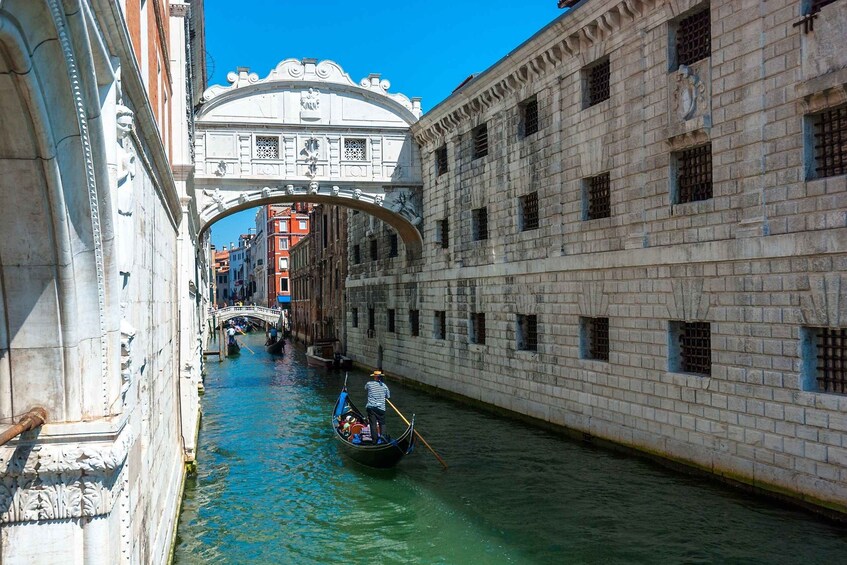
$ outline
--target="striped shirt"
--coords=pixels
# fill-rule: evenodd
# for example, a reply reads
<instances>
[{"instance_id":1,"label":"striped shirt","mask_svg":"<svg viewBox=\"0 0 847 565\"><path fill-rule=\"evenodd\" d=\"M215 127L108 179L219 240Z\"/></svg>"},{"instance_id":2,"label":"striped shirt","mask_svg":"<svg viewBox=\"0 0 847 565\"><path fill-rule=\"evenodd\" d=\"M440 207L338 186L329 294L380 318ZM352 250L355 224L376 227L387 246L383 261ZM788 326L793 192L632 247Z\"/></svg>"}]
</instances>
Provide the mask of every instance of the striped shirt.
<instances>
[{"instance_id":1,"label":"striped shirt","mask_svg":"<svg viewBox=\"0 0 847 565\"><path fill-rule=\"evenodd\" d=\"M385 411L385 399L390 397L390 392L387 386L383 383L373 380L366 382L365 388L367 399L366 408L376 408Z\"/></svg>"}]
</instances>

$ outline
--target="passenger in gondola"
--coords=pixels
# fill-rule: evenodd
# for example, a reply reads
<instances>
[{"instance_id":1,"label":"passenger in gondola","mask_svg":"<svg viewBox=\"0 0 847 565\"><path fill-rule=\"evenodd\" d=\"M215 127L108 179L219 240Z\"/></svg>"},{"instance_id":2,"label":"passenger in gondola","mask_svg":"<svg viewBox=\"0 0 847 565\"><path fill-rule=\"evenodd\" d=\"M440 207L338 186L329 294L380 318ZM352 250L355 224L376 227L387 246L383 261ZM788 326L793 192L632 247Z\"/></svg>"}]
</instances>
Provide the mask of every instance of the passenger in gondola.
<instances>
[{"instance_id":1,"label":"passenger in gondola","mask_svg":"<svg viewBox=\"0 0 847 565\"><path fill-rule=\"evenodd\" d=\"M385 425L385 411L386 399L390 397L390 391L383 381L383 375L381 371L377 370L370 375L374 379L366 383L365 388L367 398L366 409L370 427L371 436L375 443L385 443L387 436Z\"/></svg>"}]
</instances>

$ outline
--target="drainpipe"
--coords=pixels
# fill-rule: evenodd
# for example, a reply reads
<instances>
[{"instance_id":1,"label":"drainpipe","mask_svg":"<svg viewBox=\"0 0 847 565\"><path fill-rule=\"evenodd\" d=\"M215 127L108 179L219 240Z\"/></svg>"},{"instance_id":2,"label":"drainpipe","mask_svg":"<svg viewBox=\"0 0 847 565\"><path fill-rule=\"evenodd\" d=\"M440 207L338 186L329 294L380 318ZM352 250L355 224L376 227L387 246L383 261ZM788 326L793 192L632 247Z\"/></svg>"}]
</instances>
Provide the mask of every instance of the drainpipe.
<instances>
[{"instance_id":1,"label":"drainpipe","mask_svg":"<svg viewBox=\"0 0 847 565\"><path fill-rule=\"evenodd\" d=\"M11 426L5 430L0 435L0 447L9 441L22 433L39 427L45 423L47 418L47 413L45 408L37 407L32 409L27 413L21 417L17 424Z\"/></svg>"}]
</instances>

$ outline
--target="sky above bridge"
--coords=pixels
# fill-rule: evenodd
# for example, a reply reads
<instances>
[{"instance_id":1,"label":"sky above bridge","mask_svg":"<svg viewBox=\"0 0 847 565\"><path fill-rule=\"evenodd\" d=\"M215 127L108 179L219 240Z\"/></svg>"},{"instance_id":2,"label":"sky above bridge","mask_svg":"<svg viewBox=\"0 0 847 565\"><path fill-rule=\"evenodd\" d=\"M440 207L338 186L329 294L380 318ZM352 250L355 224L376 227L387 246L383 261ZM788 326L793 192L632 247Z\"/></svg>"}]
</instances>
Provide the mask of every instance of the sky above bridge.
<instances>
[{"instance_id":1,"label":"sky above bridge","mask_svg":"<svg viewBox=\"0 0 847 565\"><path fill-rule=\"evenodd\" d=\"M378 73L391 82L391 92L400 92L410 97L421 97L424 111L431 109L445 98L470 75L485 70L562 13L555 0L431 0L415 2L377 0L357 2L337 0L315 0L304 2L281 0L205 0L209 84L226 84L226 74L239 66L247 66L262 79L283 59L308 57L335 60L356 82L371 73ZM212 242L220 249L254 226L254 211L245 211L223 219L212 227Z\"/></svg>"}]
</instances>

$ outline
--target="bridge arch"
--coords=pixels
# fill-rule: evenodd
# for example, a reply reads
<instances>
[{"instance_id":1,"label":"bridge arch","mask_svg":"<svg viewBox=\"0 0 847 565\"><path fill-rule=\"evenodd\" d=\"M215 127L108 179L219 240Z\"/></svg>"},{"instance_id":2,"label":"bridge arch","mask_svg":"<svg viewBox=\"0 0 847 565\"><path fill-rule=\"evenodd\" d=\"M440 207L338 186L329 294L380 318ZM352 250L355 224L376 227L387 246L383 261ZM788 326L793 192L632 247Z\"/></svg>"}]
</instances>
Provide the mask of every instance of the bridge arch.
<instances>
[{"instance_id":1,"label":"bridge arch","mask_svg":"<svg viewBox=\"0 0 847 565\"><path fill-rule=\"evenodd\" d=\"M259 306L233 306L215 310L211 313L214 319L214 325L219 326L234 318L243 317L256 319L271 324L275 324L280 321L281 311Z\"/></svg>"},{"instance_id":2,"label":"bridge arch","mask_svg":"<svg viewBox=\"0 0 847 565\"><path fill-rule=\"evenodd\" d=\"M420 228L423 218L420 150L409 129L421 115L420 100L389 92L390 83L374 73L356 84L334 61L287 59L278 64L264 80L244 67L228 75L230 86L213 86L206 91L196 117L195 154L195 190L202 232L217 220L242 210L267 204L301 202L338 205L368 213L395 228L412 257L420 254L422 242Z\"/></svg>"}]
</instances>

